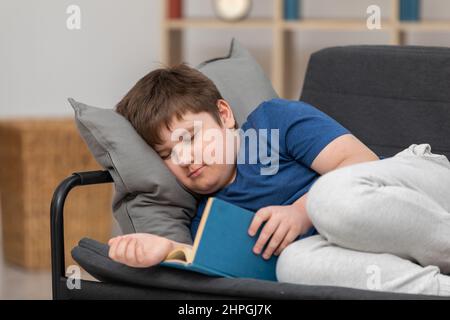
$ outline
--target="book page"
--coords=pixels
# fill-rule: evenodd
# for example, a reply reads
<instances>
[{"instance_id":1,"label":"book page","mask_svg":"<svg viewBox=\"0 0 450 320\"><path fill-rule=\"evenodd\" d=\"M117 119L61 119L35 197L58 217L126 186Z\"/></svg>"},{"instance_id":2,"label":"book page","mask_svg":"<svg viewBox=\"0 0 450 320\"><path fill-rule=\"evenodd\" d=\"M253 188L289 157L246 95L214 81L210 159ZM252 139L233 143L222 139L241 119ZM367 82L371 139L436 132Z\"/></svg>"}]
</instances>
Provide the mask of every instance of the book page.
<instances>
[{"instance_id":1,"label":"book page","mask_svg":"<svg viewBox=\"0 0 450 320\"><path fill-rule=\"evenodd\" d=\"M183 245L183 246L178 247L171 251L164 260L165 261L171 261L176 260L176 262L187 263L191 263L193 260L193 250L192 246L187 245Z\"/></svg>"},{"instance_id":2,"label":"book page","mask_svg":"<svg viewBox=\"0 0 450 320\"><path fill-rule=\"evenodd\" d=\"M193 249L194 257L196 252L200 242L202 235L212 204L214 200L214 197L209 197L206 204L198 227L196 236L194 240Z\"/></svg>"}]
</instances>

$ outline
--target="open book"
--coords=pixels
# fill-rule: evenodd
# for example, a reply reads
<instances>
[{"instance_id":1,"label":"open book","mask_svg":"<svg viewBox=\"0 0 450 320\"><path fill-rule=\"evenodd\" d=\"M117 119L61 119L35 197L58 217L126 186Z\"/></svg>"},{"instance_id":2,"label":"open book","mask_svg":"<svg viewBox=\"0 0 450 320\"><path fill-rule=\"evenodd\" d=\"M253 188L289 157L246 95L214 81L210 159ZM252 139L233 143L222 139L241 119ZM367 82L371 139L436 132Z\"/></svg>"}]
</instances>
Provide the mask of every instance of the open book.
<instances>
[{"instance_id":1,"label":"open book","mask_svg":"<svg viewBox=\"0 0 450 320\"><path fill-rule=\"evenodd\" d=\"M248 233L248 229L253 219L254 212L250 211L214 197L210 197L206 203L192 247L179 247L170 252L161 265L198 272L214 276L221 276L230 278L237 277L253 278L276 281L276 261L278 257L272 255L269 260L263 259L261 254L257 255L253 253L253 248L259 236L261 226L255 236L251 237Z\"/></svg>"}]
</instances>

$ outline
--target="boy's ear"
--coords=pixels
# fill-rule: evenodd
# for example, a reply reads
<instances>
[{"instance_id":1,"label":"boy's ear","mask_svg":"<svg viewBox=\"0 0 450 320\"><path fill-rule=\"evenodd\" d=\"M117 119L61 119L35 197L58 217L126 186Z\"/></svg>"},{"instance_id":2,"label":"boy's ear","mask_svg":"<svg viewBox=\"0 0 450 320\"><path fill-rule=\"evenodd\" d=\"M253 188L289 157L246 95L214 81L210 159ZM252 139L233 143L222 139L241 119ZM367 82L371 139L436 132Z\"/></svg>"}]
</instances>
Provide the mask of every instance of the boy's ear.
<instances>
[{"instance_id":1,"label":"boy's ear","mask_svg":"<svg viewBox=\"0 0 450 320\"><path fill-rule=\"evenodd\" d=\"M231 129L235 128L235 120L232 108L231 107L224 99L219 99L217 102L217 108L218 106L220 117L221 115L222 122L225 127L226 128Z\"/></svg>"}]
</instances>

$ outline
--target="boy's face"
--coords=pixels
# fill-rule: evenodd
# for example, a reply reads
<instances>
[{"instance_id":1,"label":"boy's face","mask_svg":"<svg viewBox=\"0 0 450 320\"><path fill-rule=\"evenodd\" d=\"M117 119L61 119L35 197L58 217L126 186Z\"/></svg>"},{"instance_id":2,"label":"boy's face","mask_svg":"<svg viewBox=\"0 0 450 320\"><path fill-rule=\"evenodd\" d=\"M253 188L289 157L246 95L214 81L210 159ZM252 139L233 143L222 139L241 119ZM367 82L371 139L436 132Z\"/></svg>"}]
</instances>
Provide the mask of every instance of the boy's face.
<instances>
[{"instance_id":1,"label":"boy's face","mask_svg":"<svg viewBox=\"0 0 450 320\"><path fill-rule=\"evenodd\" d=\"M217 191L234 181L236 170L236 155L239 148L239 136L234 129L235 121L231 108L226 101L221 99L217 101L222 127L218 124L210 114L203 112L195 114L190 112L184 114L183 119L179 120L174 117L168 130L164 125L161 134L163 143L154 146L155 151L159 154L169 169L181 183L189 189L199 194L209 194Z\"/></svg>"}]
</instances>

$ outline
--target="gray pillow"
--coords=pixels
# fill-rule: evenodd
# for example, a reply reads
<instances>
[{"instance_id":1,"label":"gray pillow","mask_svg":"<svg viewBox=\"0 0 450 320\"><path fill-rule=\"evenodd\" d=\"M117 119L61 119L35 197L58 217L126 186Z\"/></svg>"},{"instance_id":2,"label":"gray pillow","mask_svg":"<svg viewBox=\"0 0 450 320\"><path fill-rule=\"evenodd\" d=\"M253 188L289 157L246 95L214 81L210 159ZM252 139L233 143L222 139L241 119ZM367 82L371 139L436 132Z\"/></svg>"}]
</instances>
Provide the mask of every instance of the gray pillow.
<instances>
[{"instance_id":1,"label":"gray pillow","mask_svg":"<svg viewBox=\"0 0 450 320\"><path fill-rule=\"evenodd\" d=\"M72 99L68 99L75 111L76 123L80 133L92 153L101 166L109 171L114 181L115 191L112 203L113 213L123 233L146 232L160 235L184 243L191 243L190 230L190 223L196 208L196 199L175 177L168 169L158 155L137 133L129 122L123 117L112 109L105 109L88 106Z\"/></svg>"},{"instance_id":2,"label":"gray pillow","mask_svg":"<svg viewBox=\"0 0 450 320\"><path fill-rule=\"evenodd\" d=\"M112 206L114 215L123 233L145 232L163 236L176 241L191 244L190 222L195 215L199 197L187 189L176 179L153 149L145 143L126 119L112 109L106 109L89 106L69 98L70 103L75 111L75 118L80 134L101 166L109 171L114 181L115 191ZM244 122L248 114L263 101L278 97L262 69L246 49L233 38L229 53L226 57L209 60L200 64L197 69L210 78L216 85L224 98L229 102L240 126Z\"/></svg>"},{"instance_id":3,"label":"gray pillow","mask_svg":"<svg viewBox=\"0 0 450 320\"><path fill-rule=\"evenodd\" d=\"M231 42L229 53L226 57L212 59L199 64L196 68L213 81L216 86L223 97L230 105L233 109L233 113L239 125L243 124L250 113L262 102L268 100L278 97L270 81L266 76L262 68L250 53L237 40L233 38Z\"/></svg>"}]
</instances>

